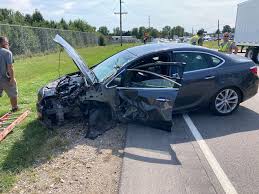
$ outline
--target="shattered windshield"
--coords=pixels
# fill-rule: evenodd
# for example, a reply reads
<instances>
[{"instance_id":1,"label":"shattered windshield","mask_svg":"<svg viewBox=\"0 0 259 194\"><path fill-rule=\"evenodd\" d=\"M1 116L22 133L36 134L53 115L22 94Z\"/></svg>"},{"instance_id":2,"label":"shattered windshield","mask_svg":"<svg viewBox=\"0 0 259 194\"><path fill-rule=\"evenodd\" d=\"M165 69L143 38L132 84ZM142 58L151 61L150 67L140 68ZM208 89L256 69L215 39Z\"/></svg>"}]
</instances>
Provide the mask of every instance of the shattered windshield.
<instances>
[{"instance_id":1,"label":"shattered windshield","mask_svg":"<svg viewBox=\"0 0 259 194\"><path fill-rule=\"evenodd\" d=\"M126 50L123 51L118 53L105 60L99 64L95 67L93 69L94 74L95 74L99 81L100 82L104 81L106 79L114 74L124 65L128 62L136 58L136 56Z\"/></svg>"}]
</instances>

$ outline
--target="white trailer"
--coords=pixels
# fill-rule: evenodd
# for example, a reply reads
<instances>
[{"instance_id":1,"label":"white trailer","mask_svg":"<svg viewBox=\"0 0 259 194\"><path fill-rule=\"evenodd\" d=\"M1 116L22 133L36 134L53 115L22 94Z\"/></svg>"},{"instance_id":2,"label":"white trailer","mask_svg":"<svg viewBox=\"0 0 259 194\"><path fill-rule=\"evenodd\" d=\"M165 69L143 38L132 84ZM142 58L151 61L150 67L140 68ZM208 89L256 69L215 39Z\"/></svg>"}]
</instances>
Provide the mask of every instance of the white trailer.
<instances>
[{"instance_id":1,"label":"white trailer","mask_svg":"<svg viewBox=\"0 0 259 194\"><path fill-rule=\"evenodd\" d=\"M258 64L259 60L259 0L249 0L242 3L238 4L236 20L235 31L235 36L234 40L238 46L246 47L246 57L250 58L251 59Z\"/></svg>"}]
</instances>

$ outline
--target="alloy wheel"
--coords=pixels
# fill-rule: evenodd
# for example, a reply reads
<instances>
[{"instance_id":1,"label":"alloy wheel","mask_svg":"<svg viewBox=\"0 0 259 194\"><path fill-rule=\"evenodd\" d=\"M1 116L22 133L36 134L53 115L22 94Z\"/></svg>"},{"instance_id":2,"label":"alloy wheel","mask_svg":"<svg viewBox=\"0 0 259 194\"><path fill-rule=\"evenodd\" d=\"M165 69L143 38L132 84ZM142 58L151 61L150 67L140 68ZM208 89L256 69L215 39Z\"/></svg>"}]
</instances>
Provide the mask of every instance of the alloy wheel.
<instances>
[{"instance_id":1,"label":"alloy wheel","mask_svg":"<svg viewBox=\"0 0 259 194\"><path fill-rule=\"evenodd\" d=\"M239 96L235 90L231 89L224 89L226 90L222 90L217 96L215 100L215 107L218 112L222 114L227 114L232 112L238 106L239 100Z\"/></svg>"}]
</instances>

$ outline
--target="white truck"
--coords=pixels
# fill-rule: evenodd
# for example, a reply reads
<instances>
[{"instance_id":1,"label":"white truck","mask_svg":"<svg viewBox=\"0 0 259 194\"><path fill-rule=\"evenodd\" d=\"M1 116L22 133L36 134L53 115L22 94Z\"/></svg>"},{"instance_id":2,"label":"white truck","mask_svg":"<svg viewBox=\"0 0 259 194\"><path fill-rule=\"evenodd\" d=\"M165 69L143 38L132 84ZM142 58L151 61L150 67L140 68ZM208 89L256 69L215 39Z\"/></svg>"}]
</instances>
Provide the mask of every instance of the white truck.
<instances>
[{"instance_id":1,"label":"white truck","mask_svg":"<svg viewBox=\"0 0 259 194\"><path fill-rule=\"evenodd\" d=\"M235 36L234 41L236 42L237 46L241 46L241 48L246 48L246 54L245 56L253 60L254 62L259 63L259 0L249 0L242 3L238 4L235 29Z\"/></svg>"}]
</instances>

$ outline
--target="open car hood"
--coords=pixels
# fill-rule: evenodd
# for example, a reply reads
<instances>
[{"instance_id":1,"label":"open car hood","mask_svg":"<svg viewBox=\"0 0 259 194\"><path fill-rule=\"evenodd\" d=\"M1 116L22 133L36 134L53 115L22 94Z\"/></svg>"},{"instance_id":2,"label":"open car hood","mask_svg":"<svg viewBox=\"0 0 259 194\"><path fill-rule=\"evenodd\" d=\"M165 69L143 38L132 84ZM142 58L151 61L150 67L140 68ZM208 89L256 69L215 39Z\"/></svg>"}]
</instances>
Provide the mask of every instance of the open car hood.
<instances>
[{"instance_id":1,"label":"open car hood","mask_svg":"<svg viewBox=\"0 0 259 194\"><path fill-rule=\"evenodd\" d=\"M80 56L70 44L59 35L57 34L53 40L64 48L67 53L72 59L80 71L85 77L85 78L89 85L92 85L98 82L96 77L93 71L91 71Z\"/></svg>"}]
</instances>

